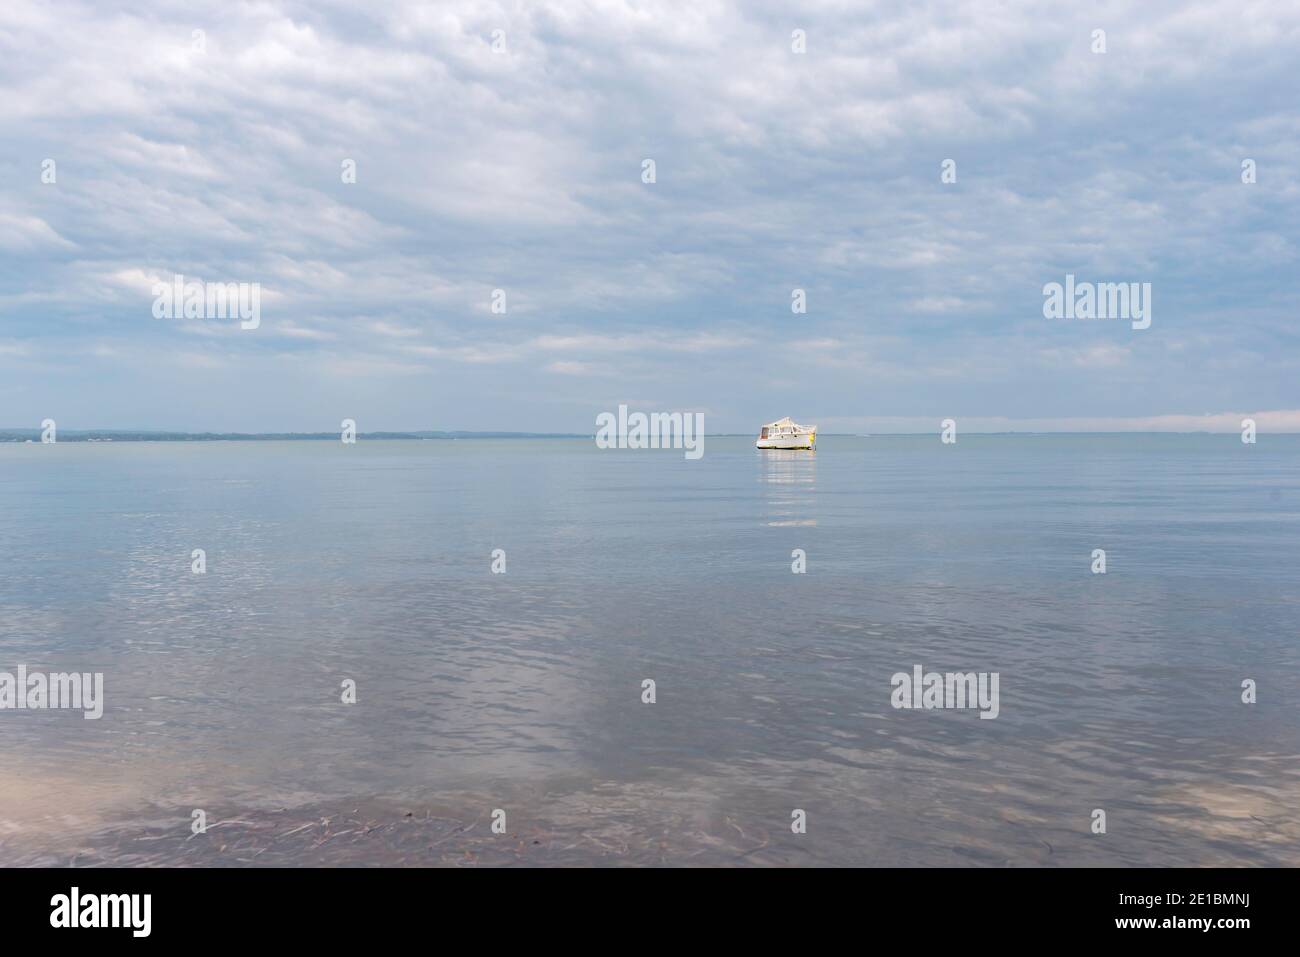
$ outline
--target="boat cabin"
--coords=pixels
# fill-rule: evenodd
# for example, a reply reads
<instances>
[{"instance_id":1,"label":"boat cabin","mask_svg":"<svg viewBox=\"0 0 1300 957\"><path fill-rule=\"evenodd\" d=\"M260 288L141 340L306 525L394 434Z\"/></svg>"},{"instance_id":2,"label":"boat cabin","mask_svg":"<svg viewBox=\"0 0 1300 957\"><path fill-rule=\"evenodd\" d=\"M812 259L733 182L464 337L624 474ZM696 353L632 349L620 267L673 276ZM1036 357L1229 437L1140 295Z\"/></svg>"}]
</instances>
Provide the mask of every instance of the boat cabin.
<instances>
[{"instance_id":1,"label":"boat cabin","mask_svg":"<svg viewBox=\"0 0 1300 957\"><path fill-rule=\"evenodd\" d=\"M792 435L800 431L799 427L788 417L784 417L774 422L763 425L761 429L760 438L761 439L783 435Z\"/></svg>"}]
</instances>

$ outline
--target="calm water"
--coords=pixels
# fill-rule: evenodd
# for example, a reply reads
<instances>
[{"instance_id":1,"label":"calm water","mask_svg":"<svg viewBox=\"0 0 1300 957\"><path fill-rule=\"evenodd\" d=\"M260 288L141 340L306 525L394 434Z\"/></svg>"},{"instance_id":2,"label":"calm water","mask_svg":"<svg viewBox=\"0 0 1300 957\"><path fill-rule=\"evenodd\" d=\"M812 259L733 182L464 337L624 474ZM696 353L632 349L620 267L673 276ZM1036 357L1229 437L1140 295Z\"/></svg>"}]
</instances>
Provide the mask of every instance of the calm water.
<instances>
[{"instance_id":1,"label":"calm water","mask_svg":"<svg viewBox=\"0 0 1300 957\"><path fill-rule=\"evenodd\" d=\"M818 453L756 453L749 438L709 438L700 462L673 451L601 451L589 440L511 440L0 445L0 669L104 671L106 706L99 722L72 712L0 711L0 862L229 861L219 849L279 820L370 819L379 836L280 844L258 862L441 863L456 855L475 862L826 864L1300 864L1300 437L1154 436L1013 437L824 437ZM1001 713L893 710L889 677L918 663L927 669L1000 672ZM447 822L446 838L391 829L410 819ZM193 807L223 827L188 842ZM492 808L507 810L510 835L494 840L486 828ZM207 550L207 575L190 573L191 549ZM808 834L790 833L791 809L807 811ZM1107 575L1090 573L1092 549L1107 550ZM1258 681L1258 704L1241 703L1242 679ZM1093 808L1107 811L1107 834L1089 833ZM641 679L657 681L657 703L641 703ZM340 703L342 680L356 680L358 703ZM506 550L507 574L490 573L494 548ZM794 548L807 551L807 574L791 574Z\"/></svg>"}]
</instances>

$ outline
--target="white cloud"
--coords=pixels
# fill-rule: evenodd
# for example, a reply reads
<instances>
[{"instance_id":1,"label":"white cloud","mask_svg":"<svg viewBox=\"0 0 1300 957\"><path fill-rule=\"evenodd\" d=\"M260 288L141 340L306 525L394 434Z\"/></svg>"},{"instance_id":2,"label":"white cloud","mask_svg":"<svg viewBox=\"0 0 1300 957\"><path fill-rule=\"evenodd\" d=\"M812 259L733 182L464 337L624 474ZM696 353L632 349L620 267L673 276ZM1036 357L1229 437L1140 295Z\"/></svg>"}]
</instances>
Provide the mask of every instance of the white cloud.
<instances>
[{"instance_id":1,"label":"white cloud","mask_svg":"<svg viewBox=\"0 0 1300 957\"><path fill-rule=\"evenodd\" d=\"M14 252L53 247L67 249L73 248L74 244L64 238L44 220L39 217L0 211L0 248Z\"/></svg>"}]
</instances>

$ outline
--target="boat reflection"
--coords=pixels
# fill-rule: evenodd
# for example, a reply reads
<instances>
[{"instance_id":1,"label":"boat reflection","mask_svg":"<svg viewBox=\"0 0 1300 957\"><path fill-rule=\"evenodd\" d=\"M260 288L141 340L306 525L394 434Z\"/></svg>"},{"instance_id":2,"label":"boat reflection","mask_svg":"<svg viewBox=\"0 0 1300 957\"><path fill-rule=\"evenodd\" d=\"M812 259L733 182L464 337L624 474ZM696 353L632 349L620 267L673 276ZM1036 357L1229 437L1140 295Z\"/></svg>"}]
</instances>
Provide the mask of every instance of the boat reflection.
<instances>
[{"instance_id":1,"label":"boat reflection","mask_svg":"<svg viewBox=\"0 0 1300 957\"><path fill-rule=\"evenodd\" d=\"M774 527L801 526L815 526L816 478L816 452L809 450L760 450L757 454L759 462L759 479L764 487L766 525Z\"/></svg>"}]
</instances>

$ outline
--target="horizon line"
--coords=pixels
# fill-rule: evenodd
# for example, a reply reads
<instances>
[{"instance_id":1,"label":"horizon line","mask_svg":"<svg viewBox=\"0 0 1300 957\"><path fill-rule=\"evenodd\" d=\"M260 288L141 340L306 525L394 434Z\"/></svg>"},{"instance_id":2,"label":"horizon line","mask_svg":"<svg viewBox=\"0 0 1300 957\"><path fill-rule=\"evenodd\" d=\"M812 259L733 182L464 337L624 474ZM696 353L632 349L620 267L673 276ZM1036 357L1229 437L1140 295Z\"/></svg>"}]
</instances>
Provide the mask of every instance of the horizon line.
<instances>
[{"instance_id":1,"label":"horizon line","mask_svg":"<svg viewBox=\"0 0 1300 957\"><path fill-rule=\"evenodd\" d=\"M169 441L188 440L214 441L279 440L336 440L340 431L278 431L258 432L117 428L111 429L92 428L88 429L58 429L58 438L85 441L100 437L121 441ZM457 439L461 438L536 439L591 439L598 433L554 432L535 432L512 430L379 430L354 433L358 439L385 440ZM1165 430L1147 429L1112 430L1028 429L976 430L962 430L963 435L1006 436L1052 435L1075 436L1158 435L1237 435L1237 430ZM931 436L940 434L941 430L926 431L822 432L821 436L843 438ZM42 428L0 428L0 443L17 443L42 437ZM703 437L725 438L729 437L752 438L755 432L704 432ZM1300 431L1269 431L1269 435L1300 435Z\"/></svg>"}]
</instances>

